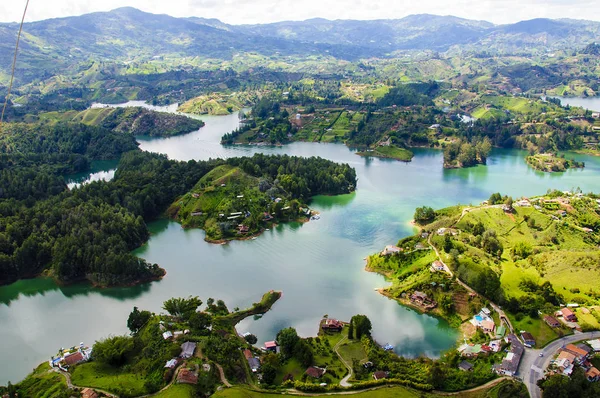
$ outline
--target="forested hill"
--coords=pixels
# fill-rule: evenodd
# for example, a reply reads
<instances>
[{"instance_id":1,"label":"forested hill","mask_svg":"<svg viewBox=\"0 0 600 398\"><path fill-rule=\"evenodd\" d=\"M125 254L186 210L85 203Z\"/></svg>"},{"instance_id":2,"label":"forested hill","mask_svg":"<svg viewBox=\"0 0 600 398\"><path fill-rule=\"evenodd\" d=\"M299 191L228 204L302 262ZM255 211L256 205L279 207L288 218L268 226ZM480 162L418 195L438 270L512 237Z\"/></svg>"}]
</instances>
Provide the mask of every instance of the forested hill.
<instances>
[{"instance_id":1,"label":"forested hill","mask_svg":"<svg viewBox=\"0 0 600 398\"><path fill-rule=\"evenodd\" d=\"M42 193L37 196L34 185L30 189L35 191L25 200L15 197L0 199L0 284L6 284L21 278L32 277L45 273L65 283L87 280L97 285L105 286L133 284L159 278L164 274L164 270L132 255L131 251L146 241L149 235L145 222L159 216L173 200L187 192L207 173L215 167L225 164L225 160L181 162L170 160L164 155L134 151L123 154L113 181L89 183L81 188L52 195L41 185ZM286 175L286 182L291 189L298 188L298 195L346 192L354 187L356 181L354 171L347 165L340 165L321 159L256 155L252 158L231 159L226 162L258 175ZM21 169L15 165L12 171L19 173ZM327 170L327 177L321 174ZM345 185L341 189L336 184Z\"/></svg>"},{"instance_id":2,"label":"forested hill","mask_svg":"<svg viewBox=\"0 0 600 398\"><path fill-rule=\"evenodd\" d=\"M284 22L261 25L228 25L216 20L197 18L180 18L146 13L133 8L122 8L107 12L100 12L74 17L52 19L25 24L19 58L21 67L17 68L18 84L47 78L55 74L78 74L82 71L77 66L90 60L120 61L129 63L133 60L142 62L162 57L197 57L227 60L241 52L257 52L264 55L278 54L308 56L317 53L349 60L372 57L385 57L399 50L424 50L445 51L455 46L461 46L475 51L526 52L534 49L553 50L560 48L582 49L600 35L600 23L587 21L538 19L500 26L483 21L476 21L447 16L425 15L413 15L400 19L367 21L314 19L297 22ZM8 71L18 28L16 24L2 23L0 27L0 70Z\"/></svg>"}]
</instances>

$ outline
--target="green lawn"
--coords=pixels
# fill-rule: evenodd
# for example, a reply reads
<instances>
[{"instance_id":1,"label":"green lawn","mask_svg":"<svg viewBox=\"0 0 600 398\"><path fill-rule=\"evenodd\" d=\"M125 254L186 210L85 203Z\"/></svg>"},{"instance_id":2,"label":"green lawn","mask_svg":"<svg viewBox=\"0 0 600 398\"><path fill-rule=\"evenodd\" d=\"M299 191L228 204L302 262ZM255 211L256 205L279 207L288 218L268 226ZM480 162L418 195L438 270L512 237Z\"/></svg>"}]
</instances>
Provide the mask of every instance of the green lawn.
<instances>
[{"instance_id":1,"label":"green lawn","mask_svg":"<svg viewBox=\"0 0 600 398\"><path fill-rule=\"evenodd\" d=\"M559 337L559 331L565 334L570 334L571 332L566 330L560 329L559 330L549 327L541 318L537 319L533 319L528 316L524 316L519 322L513 315L509 314L508 315L516 332L523 330L531 333L536 338L536 347L540 348Z\"/></svg>"},{"instance_id":2,"label":"green lawn","mask_svg":"<svg viewBox=\"0 0 600 398\"><path fill-rule=\"evenodd\" d=\"M68 390L65 377L55 372L49 371L50 367L46 361L44 363L37 367L33 373L29 375L22 381L16 385L17 392L23 397L44 398L59 398L64 396L68 396Z\"/></svg>"},{"instance_id":3,"label":"green lawn","mask_svg":"<svg viewBox=\"0 0 600 398\"><path fill-rule=\"evenodd\" d=\"M163 391L162 391L152 397L159 398L184 398L188 397L191 398L196 396L196 392L194 386L187 384L174 384L169 387Z\"/></svg>"},{"instance_id":4,"label":"green lawn","mask_svg":"<svg viewBox=\"0 0 600 398\"><path fill-rule=\"evenodd\" d=\"M348 341L343 343L338 349L339 354L341 355L344 360L350 364L352 364L353 359L359 360L359 362L367 359L367 355L361 342L356 340Z\"/></svg>"},{"instance_id":5,"label":"green lawn","mask_svg":"<svg viewBox=\"0 0 600 398\"><path fill-rule=\"evenodd\" d=\"M432 396L434 394L429 394L418 391L412 390L402 387L384 387L379 389L365 392L361 392L351 395L352 397L363 398L387 398L391 397L398 398L412 398ZM249 390L239 387L233 387L235 388L224 389L215 393L212 397L219 398L257 398L270 397L280 394L274 393L263 393Z\"/></svg>"},{"instance_id":6,"label":"green lawn","mask_svg":"<svg viewBox=\"0 0 600 398\"><path fill-rule=\"evenodd\" d=\"M123 373L112 367L95 362L90 362L76 366L72 374L72 381L74 385L89 387L93 387L117 393L117 394L130 396L143 395L147 393L144 385L146 381L142 375L130 373Z\"/></svg>"}]
</instances>

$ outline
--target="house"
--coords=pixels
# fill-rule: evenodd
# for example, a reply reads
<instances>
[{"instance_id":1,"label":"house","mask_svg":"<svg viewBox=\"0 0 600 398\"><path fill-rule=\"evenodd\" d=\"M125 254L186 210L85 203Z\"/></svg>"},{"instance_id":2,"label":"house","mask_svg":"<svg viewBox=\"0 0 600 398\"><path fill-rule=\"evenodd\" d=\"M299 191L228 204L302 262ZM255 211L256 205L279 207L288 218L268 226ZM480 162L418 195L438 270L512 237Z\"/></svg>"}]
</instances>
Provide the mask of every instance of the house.
<instances>
[{"instance_id":1,"label":"house","mask_svg":"<svg viewBox=\"0 0 600 398\"><path fill-rule=\"evenodd\" d=\"M164 339L166 340L173 337L173 333L171 331L167 331L162 334L163 338Z\"/></svg>"},{"instance_id":2,"label":"house","mask_svg":"<svg viewBox=\"0 0 600 398\"><path fill-rule=\"evenodd\" d=\"M467 357L475 357L484 352L483 348L481 344L463 344L458 348L459 354L460 352L462 356Z\"/></svg>"},{"instance_id":3,"label":"house","mask_svg":"<svg viewBox=\"0 0 600 398\"><path fill-rule=\"evenodd\" d=\"M472 364L467 361L463 360L458 366L459 369L463 371L473 371L474 367L473 364Z\"/></svg>"},{"instance_id":4,"label":"house","mask_svg":"<svg viewBox=\"0 0 600 398\"><path fill-rule=\"evenodd\" d=\"M177 358L173 358L173 359L167 361L164 367L165 368L173 369L177 366L178 362Z\"/></svg>"},{"instance_id":5,"label":"house","mask_svg":"<svg viewBox=\"0 0 600 398\"><path fill-rule=\"evenodd\" d=\"M591 346L592 350L596 352L600 352L600 339L597 339L593 340L588 340L587 343Z\"/></svg>"},{"instance_id":6,"label":"house","mask_svg":"<svg viewBox=\"0 0 600 398\"><path fill-rule=\"evenodd\" d=\"M411 294L410 299L413 303L423 307L426 309L430 309L434 308L437 304L434 300L430 299L424 292L416 291Z\"/></svg>"},{"instance_id":7,"label":"house","mask_svg":"<svg viewBox=\"0 0 600 398\"><path fill-rule=\"evenodd\" d=\"M64 357L63 360L66 365L71 366L79 363L85 361L85 359L83 353L79 351Z\"/></svg>"},{"instance_id":8,"label":"house","mask_svg":"<svg viewBox=\"0 0 600 398\"><path fill-rule=\"evenodd\" d=\"M484 332L493 333L495 329L495 324L493 320L485 320L481 322L481 327Z\"/></svg>"},{"instance_id":9,"label":"house","mask_svg":"<svg viewBox=\"0 0 600 398\"><path fill-rule=\"evenodd\" d=\"M575 360L578 364L579 363L583 362L588 356L589 352L573 344L569 344L565 346L563 350L568 352L575 356Z\"/></svg>"},{"instance_id":10,"label":"house","mask_svg":"<svg viewBox=\"0 0 600 398\"><path fill-rule=\"evenodd\" d=\"M189 358L193 356L196 348L196 343L194 342L188 342L190 341L183 343L181 346L182 351L181 352L180 357L185 358Z\"/></svg>"},{"instance_id":11,"label":"house","mask_svg":"<svg viewBox=\"0 0 600 398\"><path fill-rule=\"evenodd\" d=\"M269 342L265 342L264 346L267 351L277 352L277 343L274 341L267 341Z\"/></svg>"},{"instance_id":12,"label":"house","mask_svg":"<svg viewBox=\"0 0 600 398\"><path fill-rule=\"evenodd\" d=\"M249 231L249 227L245 225L241 224L239 225L238 226L238 231L241 233L247 233Z\"/></svg>"},{"instance_id":13,"label":"house","mask_svg":"<svg viewBox=\"0 0 600 398\"><path fill-rule=\"evenodd\" d=\"M198 377L197 373L188 369L181 369L178 374L177 377L177 383L189 384L196 385L198 382Z\"/></svg>"},{"instance_id":14,"label":"house","mask_svg":"<svg viewBox=\"0 0 600 398\"><path fill-rule=\"evenodd\" d=\"M511 376L516 374L524 351L524 347L522 344L514 334L509 334L506 339L508 341L511 343L510 351L500 365L494 365L493 370L500 374Z\"/></svg>"},{"instance_id":15,"label":"house","mask_svg":"<svg viewBox=\"0 0 600 398\"><path fill-rule=\"evenodd\" d=\"M528 332L523 332L522 334L521 332L521 337L523 340L526 346L535 346L535 340L532 334Z\"/></svg>"},{"instance_id":16,"label":"house","mask_svg":"<svg viewBox=\"0 0 600 398\"><path fill-rule=\"evenodd\" d=\"M84 398L97 398L99 397L98 393L94 390L89 388L84 388L81 392L81 397Z\"/></svg>"},{"instance_id":17,"label":"house","mask_svg":"<svg viewBox=\"0 0 600 398\"><path fill-rule=\"evenodd\" d=\"M445 271L445 269L444 265L441 261L437 260L433 262L431 268L435 271Z\"/></svg>"},{"instance_id":18,"label":"house","mask_svg":"<svg viewBox=\"0 0 600 398\"><path fill-rule=\"evenodd\" d=\"M586 352L588 357L592 352L593 351L591 347L583 343L579 343L581 344L577 344L576 347Z\"/></svg>"},{"instance_id":19,"label":"house","mask_svg":"<svg viewBox=\"0 0 600 398\"><path fill-rule=\"evenodd\" d=\"M572 353L562 350L556 360L556 366L560 372L568 376L572 373L573 369L573 365L575 361L576 357Z\"/></svg>"},{"instance_id":20,"label":"house","mask_svg":"<svg viewBox=\"0 0 600 398\"><path fill-rule=\"evenodd\" d=\"M373 373L373 377L375 380L379 380L384 379L388 377L389 373L385 371L377 371Z\"/></svg>"},{"instance_id":21,"label":"house","mask_svg":"<svg viewBox=\"0 0 600 398\"><path fill-rule=\"evenodd\" d=\"M543 319L548 325L549 326L553 328L557 328L560 327L560 322L555 318L551 316L547 315L546 314L543 318Z\"/></svg>"},{"instance_id":22,"label":"house","mask_svg":"<svg viewBox=\"0 0 600 398\"><path fill-rule=\"evenodd\" d=\"M577 322L577 318L574 312L572 311L568 308L563 308L559 311L561 312L563 317L566 321L573 322Z\"/></svg>"},{"instance_id":23,"label":"house","mask_svg":"<svg viewBox=\"0 0 600 398\"><path fill-rule=\"evenodd\" d=\"M495 335L496 338L503 338L506 333L506 327L503 325L501 325L496 328Z\"/></svg>"},{"instance_id":24,"label":"house","mask_svg":"<svg viewBox=\"0 0 600 398\"><path fill-rule=\"evenodd\" d=\"M244 356L247 360L253 357L253 356L252 352L248 349L244 349L243 352Z\"/></svg>"},{"instance_id":25,"label":"house","mask_svg":"<svg viewBox=\"0 0 600 398\"><path fill-rule=\"evenodd\" d=\"M252 357L247 359L248 365L249 363L250 368L254 373L257 372L260 367L260 363L259 359L255 357Z\"/></svg>"},{"instance_id":26,"label":"house","mask_svg":"<svg viewBox=\"0 0 600 398\"><path fill-rule=\"evenodd\" d=\"M586 371L585 376L587 377L588 381L593 382L600 380L600 372L596 367L592 366Z\"/></svg>"},{"instance_id":27,"label":"house","mask_svg":"<svg viewBox=\"0 0 600 398\"><path fill-rule=\"evenodd\" d=\"M340 332L341 331L343 327L343 323L335 319L334 319L326 318L328 319L324 319L321 326L323 330Z\"/></svg>"},{"instance_id":28,"label":"house","mask_svg":"<svg viewBox=\"0 0 600 398\"><path fill-rule=\"evenodd\" d=\"M398 253L402 251L402 249L396 246L392 245L387 245L381 253L382 256L386 256L392 254Z\"/></svg>"},{"instance_id":29,"label":"house","mask_svg":"<svg viewBox=\"0 0 600 398\"><path fill-rule=\"evenodd\" d=\"M305 372L308 376L313 378L317 378L317 379L321 377L326 373L326 369L321 368L313 366L311 366L307 368Z\"/></svg>"}]
</instances>

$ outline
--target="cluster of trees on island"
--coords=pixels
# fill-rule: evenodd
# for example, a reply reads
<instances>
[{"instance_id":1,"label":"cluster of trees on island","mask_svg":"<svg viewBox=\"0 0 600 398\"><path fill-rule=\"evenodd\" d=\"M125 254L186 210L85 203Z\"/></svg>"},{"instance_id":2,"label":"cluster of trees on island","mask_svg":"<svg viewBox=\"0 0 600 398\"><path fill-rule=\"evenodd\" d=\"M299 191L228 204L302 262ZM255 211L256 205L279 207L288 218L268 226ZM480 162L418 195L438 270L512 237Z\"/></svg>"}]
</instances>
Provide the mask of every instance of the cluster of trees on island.
<instances>
[{"instance_id":1,"label":"cluster of trees on island","mask_svg":"<svg viewBox=\"0 0 600 398\"><path fill-rule=\"evenodd\" d=\"M131 250L141 245L149 236L146 222L161 214L174 199L188 191L204 175L217 166L227 162L238 165L253 174L281 176L281 184L297 197L307 197L321 193L348 192L349 186L356 183L355 171L347 166L340 169L335 163L321 159L307 159L259 155L249 159L180 162L169 160L166 156L130 150L137 148L134 137L129 134L118 134L103 128L70 124L39 126L20 124L5 125L0 141L4 153L0 159L0 179L3 183L0 195L0 282L4 284L23 278L36 276L44 272L65 283L86 280L102 286L130 284L159 278L165 273L158 265L149 263L131 254ZM100 181L69 191L62 177L63 173L85 170L91 160L113 158L121 156L114 180L109 182Z\"/></svg>"}]
</instances>

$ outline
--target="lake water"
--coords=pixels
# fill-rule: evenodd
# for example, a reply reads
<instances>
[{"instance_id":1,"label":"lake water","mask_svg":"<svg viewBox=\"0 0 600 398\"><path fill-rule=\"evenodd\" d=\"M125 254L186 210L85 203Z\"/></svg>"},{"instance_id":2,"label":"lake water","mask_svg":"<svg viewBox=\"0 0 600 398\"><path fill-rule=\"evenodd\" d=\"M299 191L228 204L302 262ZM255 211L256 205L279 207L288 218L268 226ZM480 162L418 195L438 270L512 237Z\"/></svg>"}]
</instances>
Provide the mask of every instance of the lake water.
<instances>
[{"instance_id":1,"label":"lake water","mask_svg":"<svg viewBox=\"0 0 600 398\"><path fill-rule=\"evenodd\" d=\"M560 99L562 105L565 106L567 105L577 107L582 107L589 110L599 112L600 110L600 97L554 97Z\"/></svg>"},{"instance_id":2,"label":"lake water","mask_svg":"<svg viewBox=\"0 0 600 398\"><path fill-rule=\"evenodd\" d=\"M69 189L75 188L87 183L95 181L108 181L113 180L118 160L109 160L105 161L93 161L90 166L90 171L67 175L65 177L66 182Z\"/></svg>"},{"instance_id":3,"label":"lake water","mask_svg":"<svg viewBox=\"0 0 600 398\"><path fill-rule=\"evenodd\" d=\"M224 299L230 308L248 306L269 289L283 290L283 296L261 320L246 319L238 327L238 331L256 333L260 343L272 339L280 328L294 326L302 336L316 335L319 320L324 314L345 320L358 313L367 314L372 321L376 341L395 345L397 353L409 356L425 355L434 357L454 345L459 335L444 322L430 316L418 314L378 294L373 289L387 285L382 277L364 271L364 257L414 232L409 223L416 206L427 205L438 208L460 203L478 203L497 191L514 196L542 194L550 188L565 190L580 187L585 191L600 191L600 158L577 156L586 162L586 169L570 170L563 174L546 174L532 170L524 162L525 151L494 150L488 160L488 166L444 171L441 151L416 148L413 162L362 158L342 144L296 143L283 147L231 146L224 147L219 144L221 135L237 127L239 122L236 114L216 117L202 116L207 125L196 132L177 137L139 140L143 150L167 153L171 158L181 160L252 155L257 152L321 157L347 163L356 168L358 179L358 190L350 195L314 198L311 207L321 212L321 219L304 224L285 224L265 233L256 240L233 242L225 246L205 243L203 230L183 230L176 222L161 220L149 224L152 234L148 244L136 250L136 254L165 268L168 275L161 281L130 288L93 289L85 285L61 287L46 279L20 281L0 289L0 358L11 358L0 363L0 383L19 380L59 348L84 342L89 343L111 334L127 333L126 319L133 305L159 313L163 301L174 296L199 295L205 302L208 297Z\"/></svg>"}]
</instances>

